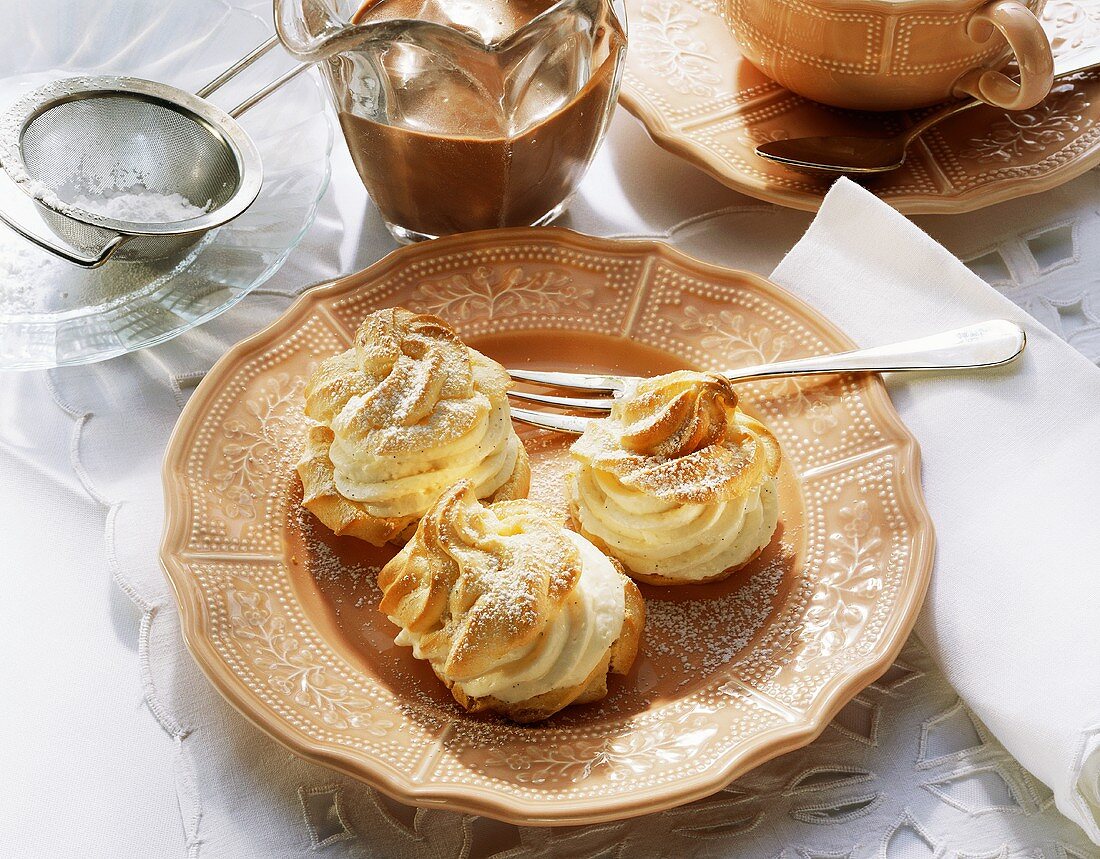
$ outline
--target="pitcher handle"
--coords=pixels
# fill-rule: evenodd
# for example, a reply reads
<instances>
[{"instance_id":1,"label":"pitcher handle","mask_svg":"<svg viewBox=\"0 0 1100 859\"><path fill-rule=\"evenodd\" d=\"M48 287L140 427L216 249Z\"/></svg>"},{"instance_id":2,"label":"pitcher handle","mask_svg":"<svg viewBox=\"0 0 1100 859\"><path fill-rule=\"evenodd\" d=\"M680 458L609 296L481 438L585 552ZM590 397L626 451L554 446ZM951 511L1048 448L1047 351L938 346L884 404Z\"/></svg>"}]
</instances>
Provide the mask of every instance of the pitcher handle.
<instances>
[{"instance_id":1,"label":"pitcher handle","mask_svg":"<svg viewBox=\"0 0 1100 859\"><path fill-rule=\"evenodd\" d=\"M954 89L956 96L969 95L994 106L1009 110L1023 110L1034 106L1046 97L1053 82L1054 63L1049 40L1035 14L1019 0L993 0L973 14L967 24L967 34L976 43L986 43L997 30L1003 35L1013 52L1020 69L1020 79L1018 83L999 71L983 68L970 69L955 82Z\"/></svg>"}]
</instances>

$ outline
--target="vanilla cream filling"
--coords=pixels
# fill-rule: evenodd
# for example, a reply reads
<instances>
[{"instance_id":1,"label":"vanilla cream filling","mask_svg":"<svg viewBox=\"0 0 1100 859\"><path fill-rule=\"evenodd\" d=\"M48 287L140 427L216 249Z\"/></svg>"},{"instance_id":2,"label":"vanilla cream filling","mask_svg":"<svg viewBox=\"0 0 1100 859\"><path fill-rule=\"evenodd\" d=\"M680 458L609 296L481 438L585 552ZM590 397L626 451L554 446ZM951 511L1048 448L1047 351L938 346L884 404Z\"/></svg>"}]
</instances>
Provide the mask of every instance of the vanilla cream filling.
<instances>
[{"instance_id":1,"label":"vanilla cream filling","mask_svg":"<svg viewBox=\"0 0 1100 859\"><path fill-rule=\"evenodd\" d=\"M778 501L775 477L769 477L743 497L726 501L680 504L653 497L625 486L613 476L582 465L570 479L569 490L580 527L607 545L610 553L633 571L645 575L656 575L683 581L695 581L711 577L744 563L770 542L778 523Z\"/></svg>"},{"instance_id":2,"label":"vanilla cream filling","mask_svg":"<svg viewBox=\"0 0 1100 859\"><path fill-rule=\"evenodd\" d=\"M566 531L566 535L580 551L581 575L559 617L549 622L544 633L527 646L511 652L490 671L478 677L456 682L457 687L468 696L475 698L491 696L507 703L521 702L555 690L571 688L584 682L605 657L609 648L619 637L625 617L625 599L623 579L612 563L593 545L581 535ZM432 654L422 652L419 647L420 635L403 630L395 638L395 644L413 647L414 657L431 659Z\"/></svg>"},{"instance_id":3,"label":"vanilla cream filling","mask_svg":"<svg viewBox=\"0 0 1100 859\"><path fill-rule=\"evenodd\" d=\"M362 503L373 517L388 518L423 515L444 490L463 478L470 480L478 498L489 497L511 477L519 454L520 441L512 430L507 401L493 405L480 392L477 396L484 407L471 428L454 440L443 440L449 406L447 400L438 403L432 417L423 426L385 428L372 433L366 443L348 440L349 424L360 406L362 398L352 398L332 423L334 438L329 450L337 491L346 498ZM390 448L410 447L418 448L398 453L384 452ZM401 445L392 437L402 433ZM433 432L434 423L441 425Z\"/></svg>"}]
</instances>

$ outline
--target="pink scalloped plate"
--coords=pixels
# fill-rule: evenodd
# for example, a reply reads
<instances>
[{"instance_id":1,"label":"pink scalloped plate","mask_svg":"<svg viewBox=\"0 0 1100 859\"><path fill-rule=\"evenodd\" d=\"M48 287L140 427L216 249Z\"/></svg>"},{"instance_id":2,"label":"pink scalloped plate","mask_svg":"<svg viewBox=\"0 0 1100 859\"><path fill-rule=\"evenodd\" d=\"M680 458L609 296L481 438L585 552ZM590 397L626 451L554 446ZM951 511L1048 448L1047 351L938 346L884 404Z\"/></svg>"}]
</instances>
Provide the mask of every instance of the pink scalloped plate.
<instances>
[{"instance_id":1,"label":"pink scalloped plate","mask_svg":"<svg viewBox=\"0 0 1100 859\"><path fill-rule=\"evenodd\" d=\"M742 57L715 0L626 0L630 23L630 47L619 100L638 117L657 144L688 161L731 188L757 198L793 208L816 211L833 178L797 172L759 157L754 150L761 142L814 135L891 136L914 124L925 112L845 112L793 94L758 71ZM1014 113L983 106L950 118L922 136L912 147L904 167L866 182L869 190L903 213L961 213L1056 187L1100 163L1100 70L1057 81L1048 98L1032 109ZM1048 0L1041 17L1057 56L1100 41L1100 0ZM797 5L798 0L774 0L778 16L783 5ZM869 46L883 33L869 29L866 35Z\"/></svg>"},{"instance_id":2,"label":"pink scalloped plate","mask_svg":"<svg viewBox=\"0 0 1100 859\"><path fill-rule=\"evenodd\" d=\"M643 649L630 676L614 679L605 701L569 709L541 725L524 727L462 711L425 667L392 642L396 630L377 609L376 570L393 553L330 534L299 506L301 487L294 468L301 446L303 384L318 360L348 347L358 322L372 310L397 304L448 318L470 344L510 365L656 373L684 366L719 369L852 347L842 334L807 306L759 276L704 264L656 242L605 240L546 227L475 233L404 248L363 272L306 292L276 323L227 352L194 393L174 432L164 466L167 519L161 559L177 595L186 643L213 684L251 721L295 753L365 781L404 803L465 811L522 824L582 824L643 814L704 797L757 764L813 740L842 705L889 666L915 619L930 575L933 537L920 489L918 448L875 378L833 377L742 386L745 406L771 424L784 449L781 531L761 558L723 583L690 588L643 587L649 615ZM569 439L526 428L521 434L533 461L533 497L559 505Z\"/></svg>"}]
</instances>

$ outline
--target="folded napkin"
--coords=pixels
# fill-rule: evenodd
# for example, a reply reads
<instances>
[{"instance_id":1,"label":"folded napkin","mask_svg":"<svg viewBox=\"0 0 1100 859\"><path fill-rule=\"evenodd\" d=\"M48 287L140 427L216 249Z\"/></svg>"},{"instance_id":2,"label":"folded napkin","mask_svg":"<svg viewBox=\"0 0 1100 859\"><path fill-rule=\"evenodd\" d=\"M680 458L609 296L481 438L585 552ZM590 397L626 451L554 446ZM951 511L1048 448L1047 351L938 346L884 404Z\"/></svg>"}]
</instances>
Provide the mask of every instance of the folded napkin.
<instances>
[{"instance_id":1,"label":"folded napkin","mask_svg":"<svg viewBox=\"0 0 1100 859\"><path fill-rule=\"evenodd\" d=\"M937 534L936 566L916 631L964 700L1017 759L1053 790L1058 808L1100 842L1100 370L984 282L916 226L851 181L836 182L807 232L777 267L771 278L821 311L863 346L887 343L1000 316L1024 326L1029 342L1023 358L1008 368L950 376L894 376L886 379L893 401L921 445L924 489Z\"/></svg>"}]
</instances>

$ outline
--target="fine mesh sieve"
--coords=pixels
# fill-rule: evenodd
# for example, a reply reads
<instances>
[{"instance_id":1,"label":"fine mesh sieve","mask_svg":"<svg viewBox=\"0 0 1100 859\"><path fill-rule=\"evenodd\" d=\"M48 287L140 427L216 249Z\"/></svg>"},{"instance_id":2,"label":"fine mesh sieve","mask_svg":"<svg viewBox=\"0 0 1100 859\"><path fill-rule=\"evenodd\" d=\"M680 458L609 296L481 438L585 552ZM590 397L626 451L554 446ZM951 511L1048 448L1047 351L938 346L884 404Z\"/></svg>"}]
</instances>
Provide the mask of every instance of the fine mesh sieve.
<instances>
[{"instance_id":1,"label":"fine mesh sieve","mask_svg":"<svg viewBox=\"0 0 1100 859\"><path fill-rule=\"evenodd\" d=\"M195 94L156 82L117 76L82 77L56 81L17 100L0 121L0 158L6 185L0 189L0 219L32 242L80 266L95 267L109 259L150 260L174 256L197 242L206 232L237 217L255 201L262 183L262 166L257 149L234 118L309 66L297 66L227 114L204 98L278 43L273 37ZM175 220L122 220L76 205L79 197L95 199L126 192L181 196L203 213ZM63 243L35 229L26 215L28 199L39 218Z\"/></svg>"},{"instance_id":2,"label":"fine mesh sieve","mask_svg":"<svg viewBox=\"0 0 1100 859\"><path fill-rule=\"evenodd\" d=\"M182 195L194 206L226 217L225 206L241 186L241 167L228 141L189 112L128 93L91 93L77 99L60 101L42 111L27 124L22 136L21 146L24 168L31 181L44 189L52 189L60 202L60 213L47 203L46 221L65 240L83 251L94 252L113 238L112 231L96 225L96 213L74 206L73 201L79 194L94 197L102 193L139 187L151 192ZM114 257L124 259L148 259L172 255L195 243L203 234L192 230L180 235L134 235L119 248ZM146 224L126 222L121 231L139 233Z\"/></svg>"}]
</instances>

